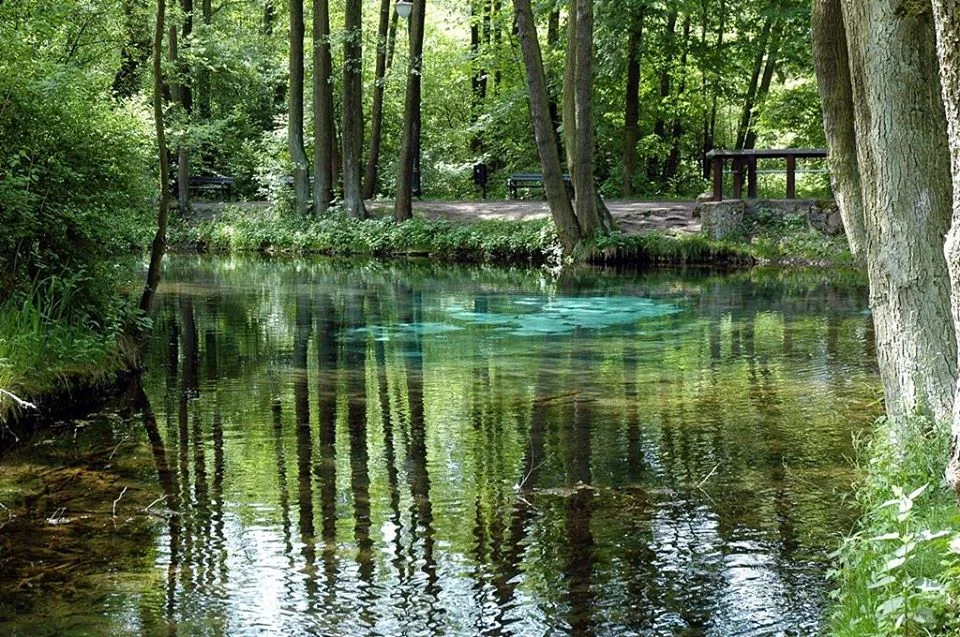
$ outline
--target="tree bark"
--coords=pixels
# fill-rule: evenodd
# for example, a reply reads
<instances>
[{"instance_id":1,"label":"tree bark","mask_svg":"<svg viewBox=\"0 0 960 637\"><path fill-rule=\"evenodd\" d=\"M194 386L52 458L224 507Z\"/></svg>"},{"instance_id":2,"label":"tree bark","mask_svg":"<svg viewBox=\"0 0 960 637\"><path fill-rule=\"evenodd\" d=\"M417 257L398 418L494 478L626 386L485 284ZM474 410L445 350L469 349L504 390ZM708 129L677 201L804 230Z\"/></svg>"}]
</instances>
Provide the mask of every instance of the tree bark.
<instances>
[{"instance_id":1,"label":"tree bark","mask_svg":"<svg viewBox=\"0 0 960 637\"><path fill-rule=\"evenodd\" d=\"M561 113L563 137L563 144L566 155L566 166L569 171L576 161L575 155L577 143L576 116L576 103L575 99L576 87L576 70L577 0L568 0L567 19L567 44L565 54L565 62L562 92L562 108Z\"/></svg>"},{"instance_id":2,"label":"tree bark","mask_svg":"<svg viewBox=\"0 0 960 637\"><path fill-rule=\"evenodd\" d=\"M153 111L159 163L159 201L157 217L157 229L152 243L149 263L145 285L140 299L139 308L143 314L149 314L160 282L162 262L166 247L166 232L168 220L170 199L168 153L166 142L163 114L163 87L164 83L162 59L165 24L165 0L157 0L156 20L153 44Z\"/></svg>"},{"instance_id":3,"label":"tree bark","mask_svg":"<svg viewBox=\"0 0 960 637\"><path fill-rule=\"evenodd\" d=\"M664 106L671 93L672 68L674 61L676 35L675 31L678 12L676 8L671 8L667 17L664 34L664 57L661 63L660 76L660 94L657 109L657 116L654 126L654 133L660 142L664 142L666 138L666 122L664 116ZM647 173L650 181L656 181L660 176L660 151L656 151L648 159Z\"/></svg>"},{"instance_id":4,"label":"tree bark","mask_svg":"<svg viewBox=\"0 0 960 637\"><path fill-rule=\"evenodd\" d=\"M313 87L314 117L314 164L313 168L314 182L312 195L315 215L326 215L333 197L334 173L333 169L334 141L334 121L332 81L332 62L330 46L329 0L313 0L313 36L314 44L313 59L314 81Z\"/></svg>"},{"instance_id":5,"label":"tree bark","mask_svg":"<svg viewBox=\"0 0 960 637\"><path fill-rule=\"evenodd\" d=\"M953 192L952 221L944 248L951 286L952 316L955 330L960 340L960 249L960 0L933 0L932 4L937 37L937 46L943 97L948 127L948 138L951 157ZM946 481L960 498L960 399L960 384L955 391L952 418L950 453L946 470Z\"/></svg>"},{"instance_id":6,"label":"tree bark","mask_svg":"<svg viewBox=\"0 0 960 637\"><path fill-rule=\"evenodd\" d=\"M743 144L743 149L754 149L756 141L756 121L760 109L765 101L768 94L776 67L784 29L784 24L781 20L773 27L770 45L762 76L753 105L751 106L746 135Z\"/></svg>"},{"instance_id":7,"label":"tree bark","mask_svg":"<svg viewBox=\"0 0 960 637\"><path fill-rule=\"evenodd\" d=\"M931 20L901 14L890 0L841 0L850 60L857 144L866 229L866 259L870 285L870 301L876 327L877 355L885 394L887 414L896 422L918 413L930 416L937 423L951 420L957 365L957 346L950 308L950 283L943 251L944 237L950 226L951 198L950 174L943 158L948 156L947 125L939 82L930 72L938 66Z\"/></svg>"},{"instance_id":8,"label":"tree bark","mask_svg":"<svg viewBox=\"0 0 960 637\"><path fill-rule=\"evenodd\" d=\"M168 48L168 58L178 77L170 83L170 93L174 105L173 110L177 118L186 119L184 96L184 87L179 76L181 71L179 55L179 38L177 29L175 25L170 25L167 30ZM189 212L189 155L185 150L184 134L182 132L176 139L177 161L177 205L182 214Z\"/></svg>"},{"instance_id":9,"label":"tree bark","mask_svg":"<svg viewBox=\"0 0 960 637\"><path fill-rule=\"evenodd\" d=\"M388 70L387 57L391 14L395 15L395 11L391 11L391 0L381 0L380 15L378 28L375 82L371 113L370 149L368 154L363 185L363 199L373 199L376 189L377 173L382 133L383 100L385 89L385 77Z\"/></svg>"},{"instance_id":10,"label":"tree bark","mask_svg":"<svg viewBox=\"0 0 960 637\"><path fill-rule=\"evenodd\" d=\"M752 72L745 99L738 130L735 148L743 149L756 95L757 88L759 83L770 34L773 24L773 17L768 17L765 21L760 34Z\"/></svg>"},{"instance_id":11,"label":"tree bark","mask_svg":"<svg viewBox=\"0 0 960 637\"><path fill-rule=\"evenodd\" d=\"M678 172L680 160L680 144L683 132L682 113L676 111L671 133L671 150L664 164L663 177L663 183L669 183ZM681 79L678 94L683 95L686 90L687 65L691 22L690 15L685 15L682 31L683 35L681 48L682 52L680 61Z\"/></svg>"},{"instance_id":12,"label":"tree bark","mask_svg":"<svg viewBox=\"0 0 960 637\"><path fill-rule=\"evenodd\" d=\"M344 200L345 211L348 216L361 219L367 216L363 201L361 152L363 147L362 78L362 0L347 0L345 10L344 74L343 83L342 143L343 157L342 163Z\"/></svg>"},{"instance_id":13,"label":"tree bark","mask_svg":"<svg viewBox=\"0 0 960 637\"><path fill-rule=\"evenodd\" d=\"M852 255L857 259L863 259L866 240L860 173L857 158L857 143L854 125L854 108L846 34L839 0L814 0L812 13L813 60L821 95L825 132L830 150L829 161L833 190L842 218L845 232Z\"/></svg>"},{"instance_id":14,"label":"tree bark","mask_svg":"<svg viewBox=\"0 0 960 637\"><path fill-rule=\"evenodd\" d=\"M421 80L423 41L425 22L425 8L426 0L415 0L410 19L409 44L410 54L407 82L401 147L398 162L394 215L397 222L412 218L413 170L418 144L421 98Z\"/></svg>"},{"instance_id":15,"label":"tree bark","mask_svg":"<svg viewBox=\"0 0 960 637\"><path fill-rule=\"evenodd\" d=\"M594 179L594 167L595 137L593 117L593 0L576 0L577 7L576 30L575 101L576 131L576 140L575 163L570 167L576 195L576 215L583 235L588 237L601 228L597 202L597 195Z\"/></svg>"},{"instance_id":16,"label":"tree bark","mask_svg":"<svg viewBox=\"0 0 960 637\"><path fill-rule=\"evenodd\" d=\"M198 71L198 87L199 91L198 104L198 109L201 120L208 121L211 117L211 82L210 73L208 69L204 67ZM212 23L212 0L202 0L201 10L202 22L206 30L206 34L209 34L209 29Z\"/></svg>"},{"instance_id":17,"label":"tree bark","mask_svg":"<svg viewBox=\"0 0 960 637\"><path fill-rule=\"evenodd\" d=\"M645 15L645 7L641 5L632 15L627 47L627 72L625 102L624 144L622 157L623 165L623 177L622 192L625 197L633 196L635 192L633 183L637 167L638 156L636 147L639 139L639 93L641 74L640 60L643 44L643 30Z\"/></svg>"},{"instance_id":18,"label":"tree bark","mask_svg":"<svg viewBox=\"0 0 960 637\"><path fill-rule=\"evenodd\" d=\"M544 67L530 0L514 0L516 19L527 77L529 104L536 142L540 158L546 193L555 226L566 254L570 254L582 238L581 230L563 182L559 156L549 115L548 99Z\"/></svg>"},{"instance_id":19,"label":"tree bark","mask_svg":"<svg viewBox=\"0 0 960 637\"><path fill-rule=\"evenodd\" d=\"M293 180L296 211L303 216L308 213L310 202L310 193L308 175L308 162L303 142L304 94L304 31L303 0L290 0L289 67L288 141L289 150L293 164Z\"/></svg>"}]
</instances>

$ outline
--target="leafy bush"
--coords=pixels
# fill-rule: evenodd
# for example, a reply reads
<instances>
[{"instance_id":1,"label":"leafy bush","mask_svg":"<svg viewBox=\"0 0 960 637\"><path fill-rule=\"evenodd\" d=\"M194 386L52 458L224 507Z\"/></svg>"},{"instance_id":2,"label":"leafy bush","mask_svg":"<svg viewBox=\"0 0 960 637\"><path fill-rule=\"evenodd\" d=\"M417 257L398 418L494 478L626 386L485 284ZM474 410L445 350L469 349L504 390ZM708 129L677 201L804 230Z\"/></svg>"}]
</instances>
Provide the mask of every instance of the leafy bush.
<instances>
[{"instance_id":1,"label":"leafy bush","mask_svg":"<svg viewBox=\"0 0 960 637\"><path fill-rule=\"evenodd\" d=\"M832 594L835 604L830 620L831 633L843 637L903 635L960 635L960 519L953 494L941 483L929 484L932 477L941 476L948 456L949 434L946 428L933 426L926 419L916 418L898 427L885 420L879 421L872 440L866 447L866 476L855 492L857 501L865 513L856 532L846 539L834 556L840 563L829 574L838 587Z\"/></svg>"},{"instance_id":2,"label":"leafy bush","mask_svg":"<svg viewBox=\"0 0 960 637\"><path fill-rule=\"evenodd\" d=\"M0 65L0 139L4 147L0 166L0 302L33 282L56 279L71 282L72 310L97 317L116 300L113 256L146 242L150 225L149 199L152 194L148 155L151 145L147 130L132 112L107 102L101 95L85 86L83 73L62 68L50 76L21 72L10 65Z\"/></svg>"}]
</instances>

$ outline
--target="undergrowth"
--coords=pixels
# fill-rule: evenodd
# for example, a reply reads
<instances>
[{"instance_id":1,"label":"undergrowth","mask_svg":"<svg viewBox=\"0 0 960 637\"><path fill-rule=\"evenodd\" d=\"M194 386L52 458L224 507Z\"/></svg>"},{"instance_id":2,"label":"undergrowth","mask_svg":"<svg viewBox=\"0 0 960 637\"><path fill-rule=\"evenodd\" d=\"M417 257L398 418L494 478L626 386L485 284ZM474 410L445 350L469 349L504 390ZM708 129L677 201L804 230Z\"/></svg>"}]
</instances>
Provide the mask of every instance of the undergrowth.
<instances>
[{"instance_id":1,"label":"undergrowth","mask_svg":"<svg viewBox=\"0 0 960 637\"><path fill-rule=\"evenodd\" d=\"M954 495L945 485L942 478L948 455L949 433L944 427L935 427L921 417L897 426L885 419L878 422L871 441L861 448L861 468L866 475L856 489L855 496L864 513L855 532L845 539L835 555L837 567L829 573L837 588L832 593L834 603L829 623L830 633L838 637L853 637L901 635L960 635L960 515Z\"/></svg>"},{"instance_id":2,"label":"undergrowth","mask_svg":"<svg viewBox=\"0 0 960 637\"><path fill-rule=\"evenodd\" d=\"M220 218L176 227L171 234L172 244L206 251L223 252L251 251L342 256L428 256L446 261L520 263L558 263L563 254L551 220L508 221L498 220L467 223L417 218L399 224L388 218L358 220L339 215L306 218L280 212L277 208L256 209L228 207ZM626 235L617 232L595 238L585 247L584 258L592 263L629 262L683 264L706 264L753 261L748 249L731 243L710 241L701 235L678 236L663 234Z\"/></svg>"},{"instance_id":3,"label":"undergrowth","mask_svg":"<svg viewBox=\"0 0 960 637\"><path fill-rule=\"evenodd\" d=\"M132 358L132 347L122 335L124 319L119 312L112 313L110 320L75 313L73 291L77 288L69 281L56 276L33 284L0 304L0 417L1 421L22 411L18 399L27 401L65 391L77 386L94 386L104 383L120 370L128 366Z\"/></svg>"}]
</instances>

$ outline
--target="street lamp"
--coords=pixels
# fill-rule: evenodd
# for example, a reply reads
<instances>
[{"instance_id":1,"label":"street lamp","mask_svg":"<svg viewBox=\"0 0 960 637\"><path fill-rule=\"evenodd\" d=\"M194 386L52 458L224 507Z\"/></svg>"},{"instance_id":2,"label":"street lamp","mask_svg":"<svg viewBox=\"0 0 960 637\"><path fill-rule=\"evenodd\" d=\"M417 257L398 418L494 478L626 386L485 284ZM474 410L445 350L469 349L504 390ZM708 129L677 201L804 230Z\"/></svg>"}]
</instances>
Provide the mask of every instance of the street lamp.
<instances>
[{"instance_id":1,"label":"street lamp","mask_svg":"<svg viewBox=\"0 0 960 637\"><path fill-rule=\"evenodd\" d=\"M396 11L399 17L404 18L409 18L411 14L412 10L413 3L409 0L397 0L396 5Z\"/></svg>"}]
</instances>

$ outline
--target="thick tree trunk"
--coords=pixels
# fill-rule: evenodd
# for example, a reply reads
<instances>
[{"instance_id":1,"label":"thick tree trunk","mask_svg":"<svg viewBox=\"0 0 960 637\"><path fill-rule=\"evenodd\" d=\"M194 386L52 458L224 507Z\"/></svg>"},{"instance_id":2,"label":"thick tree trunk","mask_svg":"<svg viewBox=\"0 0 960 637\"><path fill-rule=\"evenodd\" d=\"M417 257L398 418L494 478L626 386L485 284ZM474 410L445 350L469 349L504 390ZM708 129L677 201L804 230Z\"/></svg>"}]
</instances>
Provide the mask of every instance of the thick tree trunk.
<instances>
[{"instance_id":1,"label":"thick tree trunk","mask_svg":"<svg viewBox=\"0 0 960 637\"><path fill-rule=\"evenodd\" d=\"M140 311L147 315L150 311L160 282L162 262L166 247L166 232L168 220L170 195L169 190L169 175L168 156L163 115L163 87L164 81L162 59L165 24L165 0L157 0L156 20L153 44L153 111L159 161L159 204L157 216L157 229L152 244L146 281L139 304Z\"/></svg>"},{"instance_id":2,"label":"thick tree trunk","mask_svg":"<svg viewBox=\"0 0 960 637\"><path fill-rule=\"evenodd\" d=\"M397 221L412 219L413 170L419 143L419 130L421 99L421 73L426 0L415 0L410 20L409 40L410 54L407 82L401 147L398 162L394 216Z\"/></svg>"},{"instance_id":3,"label":"thick tree trunk","mask_svg":"<svg viewBox=\"0 0 960 637\"><path fill-rule=\"evenodd\" d=\"M366 165L363 186L363 199L371 199L375 195L382 130L383 101L385 89L385 77L388 70L387 61L391 15L396 15L392 8L391 0L381 0L380 17L378 28L375 82L371 113L370 147Z\"/></svg>"},{"instance_id":4,"label":"thick tree trunk","mask_svg":"<svg viewBox=\"0 0 960 637\"><path fill-rule=\"evenodd\" d=\"M633 196L635 192L633 183L636 173L638 157L637 150L637 144L639 140L639 93L641 74L640 61L643 44L643 30L646 7L642 6L633 13L628 39L627 50L627 77L626 82L624 135L622 160L623 164L623 177L622 192L625 197Z\"/></svg>"},{"instance_id":5,"label":"thick tree trunk","mask_svg":"<svg viewBox=\"0 0 960 637\"><path fill-rule=\"evenodd\" d=\"M550 83L548 86L548 93L549 101L548 108L555 135L559 155L564 156L565 154L561 132L562 125L556 88L555 84ZM547 42L548 50L555 51L559 45L560 29L560 10L558 5L550 13L548 17ZM499 76L499 67L496 75Z\"/></svg>"},{"instance_id":6,"label":"thick tree trunk","mask_svg":"<svg viewBox=\"0 0 960 637\"><path fill-rule=\"evenodd\" d=\"M576 0L577 7L576 30L575 109L576 123L576 141L575 162L570 168L576 195L576 213L582 234L588 237L601 227L597 203L597 194L594 181L594 166L595 138L593 116L593 0Z\"/></svg>"},{"instance_id":7,"label":"thick tree trunk","mask_svg":"<svg viewBox=\"0 0 960 637\"><path fill-rule=\"evenodd\" d=\"M304 216L308 212L310 203L310 193L308 175L308 163L303 141L304 93L304 31L303 0L290 0L289 67L288 141L289 150L293 164L293 180L296 211Z\"/></svg>"},{"instance_id":8,"label":"thick tree trunk","mask_svg":"<svg viewBox=\"0 0 960 637\"><path fill-rule=\"evenodd\" d=\"M833 191L839 207L850 250L855 258L863 259L866 237L860 176L857 156L857 142L854 127L854 107L846 35L841 10L841 0L814 0L812 15L813 58L823 106L824 127L830 151L829 159Z\"/></svg>"},{"instance_id":9,"label":"thick tree trunk","mask_svg":"<svg viewBox=\"0 0 960 637\"><path fill-rule=\"evenodd\" d=\"M313 86L314 128L313 205L316 216L326 214L333 199L333 186L334 182L333 163L334 138L333 121L332 61L330 47L329 0L313 0L313 38L314 42L313 61L314 82Z\"/></svg>"},{"instance_id":10,"label":"thick tree trunk","mask_svg":"<svg viewBox=\"0 0 960 637\"><path fill-rule=\"evenodd\" d=\"M535 138L540 158L545 188L553 220L566 253L571 253L582 238L581 230L563 182L559 156L549 115L547 90L544 67L530 0L514 0L514 4L519 35L527 76L529 103Z\"/></svg>"},{"instance_id":11,"label":"thick tree trunk","mask_svg":"<svg viewBox=\"0 0 960 637\"><path fill-rule=\"evenodd\" d=\"M773 17L768 17L765 21L760 34L750 81L748 87L740 120L735 148L742 149L745 142L758 86L763 67L763 63L767 48L770 32L773 25Z\"/></svg>"},{"instance_id":12,"label":"thick tree trunk","mask_svg":"<svg viewBox=\"0 0 960 637\"><path fill-rule=\"evenodd\" d=\"M952 223L946 239L945 253L951 285L952 314L954 327L960 340L960 259L960 0L932 0L937 37L937 45L944 104L946 111L953 181L953 196ZM950 456L946 470L947 481L960 498L960 399L960 385L954 394Z\"/></svg>"},{"instance_id":13,"label":"thick tree trunk","mask_svg":"<svg viewBox=\"0 0 960 637\"><path fill-rule=\"evenodd\" d=\"M950 309L949 279L942 241L950 226L951 196L950 174L943 158L949 154L940 84L930 70L938 68L933 29L929 19L899 15L896 4L887 0L841 0L850 58L858 154L866 227L866 260L870 283L871 306L876 327L877 355L885 393L887 413L896 421L917 413L926 414L942 424L951 418L957 361L957 347Z\"/></svg>"},{"instance_id":14,"label":"thick tree trunk","mask_svg":"<svg viewBox=\"0 0 960 637\"><path fill-rule=\"evenodd\" d=\"M366 215L363 199L361 171L362 167L361 156L363 144L362 79L362 0L348 0L346 4L345 19L345 26L342 131L344 205L347 216L363 219Z\"/></svg>"}]
</instances>

